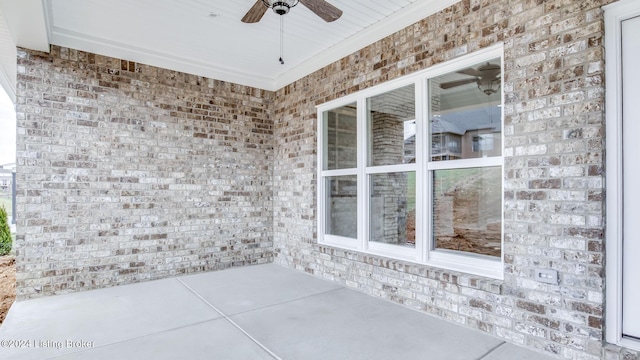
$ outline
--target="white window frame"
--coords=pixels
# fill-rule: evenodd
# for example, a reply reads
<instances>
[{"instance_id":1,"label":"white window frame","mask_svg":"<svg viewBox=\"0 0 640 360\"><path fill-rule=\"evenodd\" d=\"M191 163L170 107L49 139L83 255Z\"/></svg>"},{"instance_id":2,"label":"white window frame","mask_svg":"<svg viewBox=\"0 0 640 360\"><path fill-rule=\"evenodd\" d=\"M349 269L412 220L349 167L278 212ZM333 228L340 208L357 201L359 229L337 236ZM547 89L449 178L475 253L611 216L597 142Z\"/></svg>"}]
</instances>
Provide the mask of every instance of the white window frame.
<instances>
[{"instance_id":1,"label":"white window frame","mask_svg":"<svg viewBox=\"0 0 640 360\"><path fill-rule=\"evenodd\" d=\"M640 3L636 0L623 0L603 7L605 20L606 100L606 202L606 280L606 314L605 333L607 342L631 349L640 351L640 341L624 337L622 331L622 310L623 242L623 205L622 168L623 164L622 137L622 50L621 46L622 36L621 27L624 20L640 16Z\"/></svg>"},{"instance_id":2,"label":"white window frame","mask_svg":"<svg viewBox=\"0 0 640 360\"><path fill-rule=\"evenodd\" d=\"M431 143L428 126L429 112L427 80L492 59L499 58L503 69L503 44L500 43L461 57L385 83L317 106L317 132L318 136L317 167L317 225L318 243L325 245L437 267L497 279L504 279L504 210L502 214L502 222L501 257L495 259L479 255L432 250L430 230L432 207L430 177L433 170L496 166L501 166L504 174L504 131L501 132L503 152L501 156L445 161L428 161ZM416 136L416 163L385 166L368 167L367 99L398 89L411 84L415 84ZM369 241L369 175L378 173L403 172L416 171L416 235L415 248L373 242ZM353 103L357 103L357 169L324 170L324 122L323 113ZM358 218L356 239L346 238L325 233L326 200L325 178L333 176L357 175ZM504 104L503 94L500 102ZM503 115L500 120L504 124ZM502 201L504 207L504 195Z\"/></svg>"}]
</instances>

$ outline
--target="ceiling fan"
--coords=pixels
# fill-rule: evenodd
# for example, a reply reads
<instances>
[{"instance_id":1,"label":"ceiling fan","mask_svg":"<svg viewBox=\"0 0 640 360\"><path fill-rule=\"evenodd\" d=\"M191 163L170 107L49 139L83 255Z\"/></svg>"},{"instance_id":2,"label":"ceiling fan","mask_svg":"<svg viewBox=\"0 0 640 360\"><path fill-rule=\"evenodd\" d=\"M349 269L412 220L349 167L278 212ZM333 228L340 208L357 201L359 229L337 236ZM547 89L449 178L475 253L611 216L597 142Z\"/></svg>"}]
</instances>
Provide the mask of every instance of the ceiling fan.
<instances>
[{"instance_id":1,"label":"ceiling fan","mask_svg":"<svg viewBox=\"0 0 640 360\"><path fill-rule=\"evenodd\" d=\"M245 15L241 21L247 23L255 23L260 21L268 8L270 8L276 13L280 15L284 15L288 13L290 9L300 3L301 3L321 18L327 22L331 22L337 20L342 15L342 11L334 6L323 0L257 0L256 2Z\"/></svg>"},{"instance_id":2,"label":"ceiling fan","mask_svg":"<svg viewBox=\"0 0 640 360\"><path fill-rule=\"evenodd\" d=\"M472 78L463 79L444 83L439 85L441 89L448 89L472 83L477 83L479 89L487 95L490 95L497 92L500 86L501 74L501 70L500 65L494 64L488 62L484 65L480 66L477 68L467 68L456 72L460 74L472 76Z\"/></svg>"}]
</instances>

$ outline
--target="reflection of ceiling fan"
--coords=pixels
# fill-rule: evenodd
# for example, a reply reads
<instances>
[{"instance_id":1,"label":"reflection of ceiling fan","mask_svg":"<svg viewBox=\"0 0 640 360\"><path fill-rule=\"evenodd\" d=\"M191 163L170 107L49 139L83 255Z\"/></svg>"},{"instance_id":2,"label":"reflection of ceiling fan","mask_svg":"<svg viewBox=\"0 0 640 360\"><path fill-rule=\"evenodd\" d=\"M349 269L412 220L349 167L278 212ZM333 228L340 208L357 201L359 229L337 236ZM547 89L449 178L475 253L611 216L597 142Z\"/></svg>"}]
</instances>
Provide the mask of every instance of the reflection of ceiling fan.
<instances>
[{"instance_id":1,"label":"reflection of ceiling fan","mask_svg":"<svg viewBox=\"0 0 640 360\"><path fill-rule=\"evenodd\" d=\"M487 62L486 64L478 67L477 69L469 68L458 71L456 72L460 74L472 76L474 78L470 78L453 81L440 84L440 88L447 89L472 83L477 83L479 89L487 95L490 95L497 92L500 86L501 69L499 65Z\"/></svg>"},{"instance_id":2,"label":"reflection of ceiling fan","mask_svg":"<svg viewBox=\"0 0 640 360\"><path fill-rule=\"evenodd\" d=\"M342 15L342 11L334 6L323 0L257 0L255 3L242 19L242 22L249 23L259 22L269 7L276 13L280 15L284 15L288 13L290 9L295 6L300 2L321 18L327 22L331 22L337 20Z\"/></svg>"}]
</instances>

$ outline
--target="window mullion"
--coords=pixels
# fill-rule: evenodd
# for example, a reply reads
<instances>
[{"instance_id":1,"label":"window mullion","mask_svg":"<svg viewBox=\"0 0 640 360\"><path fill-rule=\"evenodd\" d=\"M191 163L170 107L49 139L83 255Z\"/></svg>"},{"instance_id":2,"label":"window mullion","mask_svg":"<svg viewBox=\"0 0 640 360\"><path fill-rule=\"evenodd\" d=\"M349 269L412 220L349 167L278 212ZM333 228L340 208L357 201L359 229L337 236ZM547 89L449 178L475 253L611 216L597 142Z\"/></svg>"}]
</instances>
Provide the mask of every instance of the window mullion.
<instances>
[{"instance_id":1,"label":"window mullion","mask_svg":"<svg viewBox=\"0 0 640 360\"><path fill-rule=\"evenodd\" d=\"M417 155L416 159L417 171L416 192L417 198L416 229L416 244L423 263L428 261L431 248L431 215L431 188L428 171L429 151L431 144L428 125L429 113L428 102L429 94L428 87L426 86L428 79L424 78L417 81L416 92L416 104L417 128L416 151Z\"/></svg>"},{"instance_id":2,"label":"window mullion","mask_svg":"<svg viewBox=\"0 0 640 360\"><path fill-rule=\"evenodd\" d=\"M376 174L381 174L397 172L411 172L417 170L416 164L400 164L398 165L391 165L381 166L369 167L365 167L365 171L367 175Z\"/></svg>"},{"instance_id":3,"label":"window mullion","mask_svg":"<svg viewBox=\"0 0 640 360\"><path fill-rule=\"evenodd\" d=\"M326 170L320 171L320 175L321 177L342 176L353 175L357 175L358 171L357 167L354 169L344 169Z\"/></svg>"},{"instance_id":4,"label":"window mullion","mask_svg":"<svg viewBox=\"0 0 640 360\"><path fill-rule=\"evenodd\" d=\"M366 100L363 96L357 99L357 149L358 156L357 156L358 210L358 240L359 248L364 250L368 248L369 229L368 225L370 217L369 208L369 181L366 172L366 167L368 163L368 143L367 118Z\"/></svg>"},{"instance_id":5,"label":"window mullion","mask_svg":"<svg viewBox=\"0 0 640 360\"><path fill-rule=\"evenodd\" d=\"M430 171L435 170L456 169L473 168L495 166L502 166L503 162L503 156L492 156L494 157L480 158L461 159L455 160L441 161L427 162L427 169Z\"/></svg>"},{"instance_id":6,"label":"window mullion","mask_svg":"<svg viewBox=\"0 0 640 360\"><path fill-rule=\"evenodd\" d=\"M318 242L323 242L325 234L326 214L326 199L325 184L326 179L323 175L324 163L328 155L328 148L323 144L328 135L324 125L325 121L324 114L321 110L318 110L317 120L318 146L322 148L317 151L317 202L318 206L317 217L317 238Z\"/></svg>"}]
</instances>

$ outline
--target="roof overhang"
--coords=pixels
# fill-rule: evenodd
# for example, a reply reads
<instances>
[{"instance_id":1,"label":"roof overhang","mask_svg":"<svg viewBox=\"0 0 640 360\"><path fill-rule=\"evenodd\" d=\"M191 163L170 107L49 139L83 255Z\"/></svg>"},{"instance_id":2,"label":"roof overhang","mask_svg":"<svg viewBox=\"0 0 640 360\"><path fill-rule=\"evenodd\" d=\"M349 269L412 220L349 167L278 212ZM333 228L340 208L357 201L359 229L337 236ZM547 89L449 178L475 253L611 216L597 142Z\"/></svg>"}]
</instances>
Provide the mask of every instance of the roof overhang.
<instances>
[{"instance_id":1,"label":"roof overhang","mask_svg":"<svg viewBox=\"0 0 640 360\"><path fill-rule=\"evenodd\" d=\"M0 36L0 52L5 55L0 57L0 84L5 90L11 99L15 102L16 76L16 46L47 52L49 51L49 38L45 5L43 0L0 0Z\"/></svg>"}]
</instances>

